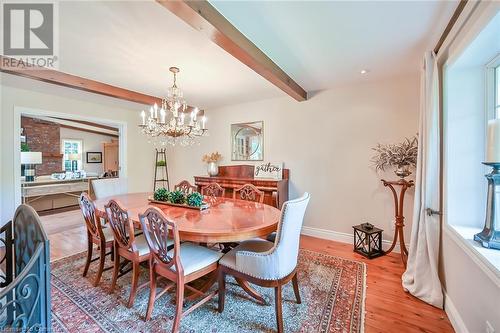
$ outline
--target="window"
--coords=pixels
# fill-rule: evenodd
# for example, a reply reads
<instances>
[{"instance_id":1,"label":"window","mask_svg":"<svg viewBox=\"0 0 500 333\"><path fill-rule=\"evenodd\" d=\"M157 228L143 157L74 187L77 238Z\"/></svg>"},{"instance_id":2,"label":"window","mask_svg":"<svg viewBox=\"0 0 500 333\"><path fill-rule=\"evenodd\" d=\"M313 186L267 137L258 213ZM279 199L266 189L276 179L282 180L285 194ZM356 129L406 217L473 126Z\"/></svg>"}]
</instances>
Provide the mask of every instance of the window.
<instances>
[{"instance_id":1,"label":"window","mask_svg":"<svg viewBox=\"0 0 500 333\"><path fill-rule=\"evenodd\" d=\"M444 71L443 104L444 104L443 137L444 159L443 163L444 211L445 232L470 254L484 264L488 272L500 278L500 251L483 247L479 242L474 240L474 236L482 231L485 225L487 197L487 181L484 175L491 172L491 168L483 165L486 156L487 124L491 119L500 118L500 48L496 42L498 38L497 28L500 21L499 13L471 42L461 53L445 64Z\"/></svg>"},{"instance_id":2,"label":"window","mask_svg":"<svg viewBox=\"0 0 500 333\"><path fill-rule=\"evenodd\" d=\"M68 139L62 139L63 159L63 164L62 166L64 171L76 171L82 169L82 165L83 145L82 140Z\"/></svg>"}]
</instances>

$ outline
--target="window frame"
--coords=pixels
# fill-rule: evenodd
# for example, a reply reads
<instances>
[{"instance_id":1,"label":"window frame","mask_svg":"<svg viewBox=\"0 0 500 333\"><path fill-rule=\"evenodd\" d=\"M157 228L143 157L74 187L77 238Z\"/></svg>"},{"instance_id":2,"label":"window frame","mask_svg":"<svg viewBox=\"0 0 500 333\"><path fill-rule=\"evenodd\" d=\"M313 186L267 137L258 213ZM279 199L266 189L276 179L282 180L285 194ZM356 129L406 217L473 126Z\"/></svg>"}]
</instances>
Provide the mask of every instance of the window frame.
<instances>
[{"instance_id":1,"label":"window frame","mask_svg":"<svg viewBox=\"0 0 500 333\"><path fill-rule=\"evenodd\" d=\"M486 121L485 128L487 128L487 124L488 120L491 120L496 118L500 118L500 96L497 95L499 91L498 83L499 81L498 74L500 77L500 52L492 60L486 64L485 69L486 83L485 87L486 93Z\"/></svg>"},{"instance_id":2,"label":"window frame","mask_svg":"<svg viewBox=\"0 0 500 333\"><path fill-rule=\"evenodd\" d=\"M65 142L78 143L79 147L79 153L81 158L77 161L77 170L83 170L83 151L84 153L83 141L82 139L70 138L61 138L61 153L63 154L62 163L62 169L64 172L68 172L72 170L66 170L65 162L69 160L66 159L65 146Z\"/></svg>"}]
</instances>

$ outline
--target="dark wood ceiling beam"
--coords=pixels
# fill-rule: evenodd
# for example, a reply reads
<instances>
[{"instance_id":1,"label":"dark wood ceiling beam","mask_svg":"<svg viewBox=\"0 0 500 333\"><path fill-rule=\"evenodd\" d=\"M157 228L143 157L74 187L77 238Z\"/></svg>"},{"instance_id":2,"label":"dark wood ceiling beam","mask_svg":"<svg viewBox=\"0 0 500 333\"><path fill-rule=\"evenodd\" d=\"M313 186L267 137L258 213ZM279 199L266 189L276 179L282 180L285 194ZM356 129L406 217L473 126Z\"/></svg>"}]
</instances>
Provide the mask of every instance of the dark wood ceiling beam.
<instances>
[{"instance_id":1,"label":"dark wood ceiling beam","mask_svg":"<svg viewBox=\"0 0 500 333\"><path fill-rule=\"evenodd\" d=\"M34 66L30 66L28 70L26 65L16 59L0 55L0 71L6 73L61 86L93 93L115 98L147 105L154 105L156 102L160 107L162 99L158 97L153 96L122 88L97 81L81 77L55 70ZM192 112L193 107L189 105L186 112ZM203 115L204 111L200 110L199 115Z\"/></svg>"},{"instance_id":2,"label":"dark wood ceiling beam","mask_svg":"<svg viewBox=\"0 0 500 333\"><path fill-rule=\"evenodd\" d=\"M93 80L50 69L38 67L30 67L33 69L26 69L21 61L1 55L0 56L0 68L1 72L7 73L57 85L89 92L125 100L142 104L150 105L156 103L162 103L160 98L125 89Z\"/></svg>"},{"instance_id":3,"label":"dark wood ceiling beam","mask_svg":"<svg viewBox=\"0 0 500 333\"><path fill-rule=\"evenodd\" d=\"M53 118L70 122L73 122L79 124L87 125L104 129L112 131L118 131L118 128L106 125L100 124L94 122L86 121L71 119L57 117L53 117Z\"/></svg>"},{"instance_id":4,"label":"dark wood ceiling beam","mask_svg":"<svg viewBox=\"0 0 500 333\"><path fill-rule=\"evenodd\" d=\"M307 92L301 87L276 64L271 59L246 37L207 1L203 0L197 1L183 1L155 0L159 3L195 29L204 33L216 44L273 84L298 101L303 101L307 99Z\"/></svg>"},{"instance_id":5,"label":"dark wood ceiling beam","mask_svg":"<svg viewBox=\"0 0 500 333\"><path fill-rule=\"evenodd\" d=\"M105 132L101 132L101 131L84 128L76 126L74 126L63 124L59 124L60 127L74 130L86 132L101 135L108 136L112 137L119 138L119 135Z\"/></svg>"}]
</instances>

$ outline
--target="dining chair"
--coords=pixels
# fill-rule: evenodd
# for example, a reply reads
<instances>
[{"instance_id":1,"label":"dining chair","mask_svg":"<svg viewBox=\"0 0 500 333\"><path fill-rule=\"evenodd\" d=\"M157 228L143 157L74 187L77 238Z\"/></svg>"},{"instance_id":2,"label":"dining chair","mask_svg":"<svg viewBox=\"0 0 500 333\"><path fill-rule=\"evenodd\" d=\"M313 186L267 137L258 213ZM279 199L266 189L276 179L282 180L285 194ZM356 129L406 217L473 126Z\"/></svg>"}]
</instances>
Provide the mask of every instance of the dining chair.
<instances>
[{"instance_id":1,"label":"dining chair","mask_svg":"<svg viewBox=\"0 0 500 333\"><path fill-rule=\"evenodd\" d=\"M91 181L92 187L94 194L95 198L98 199L114 195L119 195L128 193L127 183L127 179L121 177L119 178L110 178L96 179Z\"/></svg>"},{"instance_id":2,"label":"dining chair","mask_svg":"<svg viewBox=\"0 0 500 333\"><path fill-rule=\"evenodd\" d=\"M132 263L132 281L131 289L127 306L129 309L133 304L137 291L148 285L146 283L138 287L138 282L140 271L140 264L149 260L150 254L149 248L146 240L143 234L139 235L135 235L133 223L130 219L127 210L123 209L116 200L110 200L108 204L104 206L107 216L110 225L114 236L114 269L110 293L114 292L120 269L120 258L122 257Z\"/></svg>"},{"instance_id":3,"label":"dining chair","mask_svg":"<svg viewBox=\"0 0 500 333\"><path fill-rule=\"evenodd\" d=\"M113 251L113 247L114 239L112 231L110 228L103 228L100 218L96 214L94 204L86 192L82 192L79 198L79 205L84 218L87 232L87 242L88 246L87 253L87 257L83 273L83 276L86 277L91 262L99 260L99 265L96 277L93 284L94 288L98 285L102 276L104 270L105 258L107 255L111 255L111 260L114 260ZM100 252L100 256L92 260L93 246L96 243ZM105 252L108 248L112 250L108 253Z\"/></svg>"},{"instance_id":4,"label":"dining chair","mask_svg":"<svg viewBox=\"0 0 500 333\"><path fill-rule=\"evenodd\" d=\"M197 187L193 185L190 184L187 180L183 180L178 184L174 186L174 190L183 192L185 195L190 194L194 192L197 192Z\"/></svg>"},{"instance_id":5,"label":"dining chair","mask_svg":"<svg viewBox=\"0 0 500 333\"><path fill-rule=\"evenodd\" d=\"M217 291L212 292L205 295L203 292L188 285L188 283L217 270L222 253L188 242L180 243L179 234L176 223L168 220L158 208L152 206L138 216L151 253L149 264L150 274L150 293L146 317L146 321L151 318L154 302L170 289L174 285L176 285L176 310L172 332L178 332L180 325L181 318L185 316L215 296ZM184 294L184 287L197 294L205 297L183 312ZM156 296L157 277L163 277L173 282L167 286ZM168 247L173 242L173 250Z\"/></svg>"},{"instance_id":6,"label":"dining chair","mask_svg":"<svg viewBox=\"0 0 500 333\"><path fill-rule=\"evenodd\" d=\"M271 287L275 289L275 308L277 325L279 333L283 332L282 297L282 286L292 281L295 296L297 303L301 303L296 267L298 259L300 232L302 227L304 215L311 195L306 192L301 198L288 201L283 204L275 242L274 243L261 239L254 239L243 242L222 257L219 263L219 298L218 311L223 312L225 300L225 275L231 275L235 277L263 287Z\"/></svg>"},{"instance_id":7,"label":"dining chair","mask_svg":"<svg viewBox=\"0 0 500 333\"><path fill-rule=\"evenodd\" d=\"M264 192L260 190L252 184L246 184L241 187L233 191L233 199L237 199L256 202L263 203L264 199Z\"/></svg>"},{"instance_id":8,"label":"dining chair","mask_svg":"<svg viewBox=\"0 0 500 333\"><path fill-rule=\"evenodd\" d=\"M222 187L217 183L211 183L201 188L201 194L205 196L214 197L224 197L225 195L225 189Z\"/></svg>"}]
</instances>

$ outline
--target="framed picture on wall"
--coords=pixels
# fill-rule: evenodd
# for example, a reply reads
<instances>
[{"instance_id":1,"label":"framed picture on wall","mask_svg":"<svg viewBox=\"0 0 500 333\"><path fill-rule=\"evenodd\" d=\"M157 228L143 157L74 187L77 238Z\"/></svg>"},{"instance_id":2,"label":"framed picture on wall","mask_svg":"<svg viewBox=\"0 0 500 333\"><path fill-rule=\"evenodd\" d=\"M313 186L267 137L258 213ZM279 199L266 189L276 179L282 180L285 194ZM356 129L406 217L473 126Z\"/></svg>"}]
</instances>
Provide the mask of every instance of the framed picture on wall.
<instances>
[{"instance_id":1,"label":"framed picture on wall","mask_svg":"<svg viewBox=\"0 0 500 333\"><path fill-rule=\"evenodd\" d=\"M102 163L102 152L88 152L87 151L86 156L87 163Z\"/></svg>"}]
</instances>

